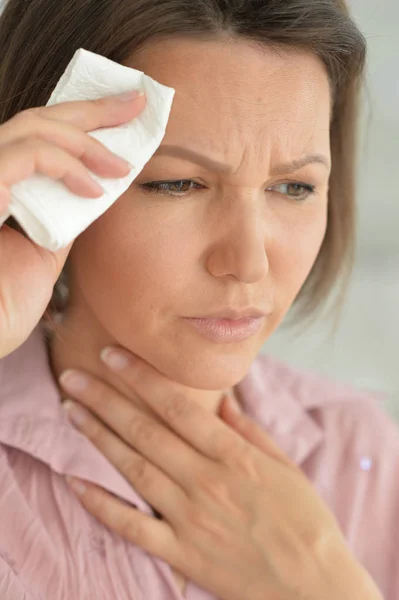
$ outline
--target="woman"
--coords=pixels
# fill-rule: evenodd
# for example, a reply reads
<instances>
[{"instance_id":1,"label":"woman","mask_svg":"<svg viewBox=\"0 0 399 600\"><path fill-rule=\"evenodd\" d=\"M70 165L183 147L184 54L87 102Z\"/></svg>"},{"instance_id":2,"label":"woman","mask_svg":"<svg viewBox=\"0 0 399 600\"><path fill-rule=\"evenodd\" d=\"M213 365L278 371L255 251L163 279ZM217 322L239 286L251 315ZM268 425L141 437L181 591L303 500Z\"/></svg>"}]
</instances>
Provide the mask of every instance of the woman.
<instances>
[{"instance_id":1,"label":"woman","mask_svg":"<svg viewBox=\"0 0 399 600\"><path fill-rule=\"evenodd\" d=\"M50 0L31 0L28 5L10 0L1 19L0 121L0 175L3 211L9 199L9 187L37 170L58 178L83 197L101 194L90 185L87 169L112 177L124 176L128 167L117 163L84 132L129 121L142 110L144 99L73 103L27 111L30 107L43 107L74 51L80 46L142 71L177 90L171 116L161 148L118 202L66 250L54 255L32 245L11 221L0 231L2 361L0 367L1 593L4 598L142 599L219 598L226 600L351 598L395 600L399 590L396 546L399 450L398 430L371 398L256 355L295 301L302 301L302 310L312 315L338 278L347 275L353 243L354 211L354 147L357 100L365 59L365 45L342 0L307 1L177 0L64 0L61 6ZM68 262L55 292L69 291L59 319L55 319L45 345L43 326L37 327L69 251ZM66 482L66 475L86 481L86 492L78 499ZM75 429L60 408L65 398L73 398ZM245 414L235 417L225 393L232 395ZM87 408L85 421L74 411Z\"/></svg>"}]
</instances>

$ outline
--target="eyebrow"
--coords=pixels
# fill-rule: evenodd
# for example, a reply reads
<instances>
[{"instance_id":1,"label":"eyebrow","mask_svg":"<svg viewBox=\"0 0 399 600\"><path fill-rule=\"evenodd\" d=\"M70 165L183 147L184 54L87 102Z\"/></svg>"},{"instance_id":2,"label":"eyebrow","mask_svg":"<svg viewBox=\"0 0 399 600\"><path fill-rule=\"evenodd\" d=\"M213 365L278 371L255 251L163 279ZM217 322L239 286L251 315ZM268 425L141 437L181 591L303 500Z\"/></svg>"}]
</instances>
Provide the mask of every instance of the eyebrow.
<instances>
[{"instance_id":1,"label":"eyebrow","mask_svg":"<svg viewBox=\"0 0 399 600\"><path fill-rule=\"evenodd\" d=\"M187 148L173 145L163 145L156 151L155 155L167 155L185 159L198 164L210 170L225 173L230 173L234 170L232 166L212 159ZM318 154L314 154L293 161L288 163L284 163L274 166L271 172L271 176L290 174L310 164L319 164L324 165L327 169L331 169L328 159L324 155Z\"/></svg>"}]
</instances>

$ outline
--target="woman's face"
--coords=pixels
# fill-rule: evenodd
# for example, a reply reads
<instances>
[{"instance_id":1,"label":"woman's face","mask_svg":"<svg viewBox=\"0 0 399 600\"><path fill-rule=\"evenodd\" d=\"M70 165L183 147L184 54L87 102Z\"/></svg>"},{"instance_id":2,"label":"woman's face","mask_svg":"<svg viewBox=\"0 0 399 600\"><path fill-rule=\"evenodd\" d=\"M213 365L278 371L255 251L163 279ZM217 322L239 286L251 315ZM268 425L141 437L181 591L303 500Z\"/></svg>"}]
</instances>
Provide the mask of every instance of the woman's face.
<instances>
[{"instance_id":1,"label":"woman's face","mask_svg":"<svg viewBox=\"0 0 399 600\"><path fill-rule=\"evenodd\" d=\"M330 92L326 71L317 57L302 51L272 53L241 42L198 41L183 39L155 43L127 63L177 91L166 135L159 150L125 194L75 242L70 259L73 304L80 304L114 341L126 347L172 379L194 388L216 390L228 388L241 380L264 343L281 322L306 279L317 256L326 231L330 159ZM187 318L231 317L230 311L243 311L251 306L264 314L263 319L236 324L205 321L206 331ZM316 156L311 163L296 168L283 165ZM149 182L178 182L156 187Z\"/></svg>"}]
</instances>

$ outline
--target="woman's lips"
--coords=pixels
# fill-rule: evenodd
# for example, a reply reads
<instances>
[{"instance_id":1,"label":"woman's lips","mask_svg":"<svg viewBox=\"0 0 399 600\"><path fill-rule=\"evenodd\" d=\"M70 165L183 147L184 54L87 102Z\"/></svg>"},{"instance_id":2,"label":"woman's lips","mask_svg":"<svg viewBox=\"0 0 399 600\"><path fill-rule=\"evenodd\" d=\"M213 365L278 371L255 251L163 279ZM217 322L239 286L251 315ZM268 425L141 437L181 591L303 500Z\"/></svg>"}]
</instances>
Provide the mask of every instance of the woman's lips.
<instances>
[{"instance_id":1,"label":"woman's lips","mask_svg":"<svg viewBox=\"0 0 399 600\"><path fill-rule=\"evenodd\" d=\"M265 316L260 317L248 317L239 319L219 318L183 318L186 322L204 337L214 342L221 343L232 343L246 340L253 336L260 331L263 326L265 321Z\"/></svg>"}]
</instances>

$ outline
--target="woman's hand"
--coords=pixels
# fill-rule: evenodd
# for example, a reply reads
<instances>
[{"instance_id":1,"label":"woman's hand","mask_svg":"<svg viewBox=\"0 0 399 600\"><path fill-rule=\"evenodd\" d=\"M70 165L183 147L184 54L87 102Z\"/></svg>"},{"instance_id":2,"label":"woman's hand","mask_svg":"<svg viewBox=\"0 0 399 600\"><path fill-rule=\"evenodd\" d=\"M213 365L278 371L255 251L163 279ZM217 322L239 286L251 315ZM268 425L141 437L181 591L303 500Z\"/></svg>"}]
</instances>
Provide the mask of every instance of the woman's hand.
<instances>
[{"instance_id":1,"label":"woman's hand","mask_svg":"<svg viewBox=\"0 0 399 600\"><path fill-rule=\"evenodd\" d=\"M67 102L52 106L27 109L0 126L0 225L4 220L10 200L10 187L38 172L61 181L74 193L89 198L99 197L105 192L91 177L89 170L103 177L118 178L126 176L131 168L128 164L86 133L102 127L116 126L131 120L141 112L145 105L145 98L139 97L135 100L122 102L118 96L92 101ZM51 297L53 288L65 262L71 246L54 253L38 246L15 230L4 225L0 230L0 358L10 353L25 341L42 316Z\"/></svg>"},{"instance_id":2,"label":"woman's hand","mask_svg":"<svg viewBox=\"0 0 399 600\"><path fill-rule=\"evenodd\" d=\"M77 408L86 419L78 427L115 466L134 487L163 517L163 521L156 520L129 506L94 485L85 483L79 494L85 507L104 524L146 551L161 558L177 571L223 600L382 600L371 579L350 553L335 519L304 474L290 461L258 426L246 416L235 413L225 398L220 409L223 421L186 397L182 386L168 380L142 360L123 352L127 365L119 370L120 379L132 390L131 400L86 373L84 379L76 380L77 372L66 372L61 378L62 387L89 410L73 402L68 412L72 419ZM139 398L151 409L146 413L134 405L134 398ZM75 378L79 392L71 385Z\"/></svg>"}]
</instances>

